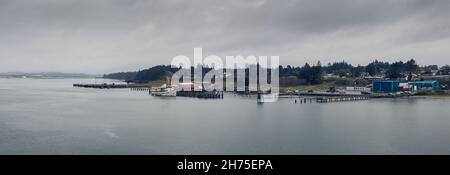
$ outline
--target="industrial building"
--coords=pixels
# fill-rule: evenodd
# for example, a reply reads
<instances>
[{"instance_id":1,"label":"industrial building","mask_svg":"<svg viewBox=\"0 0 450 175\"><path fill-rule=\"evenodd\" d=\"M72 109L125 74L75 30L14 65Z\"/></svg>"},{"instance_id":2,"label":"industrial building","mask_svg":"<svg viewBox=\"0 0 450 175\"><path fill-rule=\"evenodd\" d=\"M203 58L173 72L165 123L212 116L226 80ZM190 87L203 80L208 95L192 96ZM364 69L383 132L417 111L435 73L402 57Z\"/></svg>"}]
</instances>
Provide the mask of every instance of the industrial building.
<instances>
[{"instance_id":1,"label":"industrial building","mask_svg":"<svg viewBox=\"0 0 450 175\"><path fill-rule=\"evenodd\" d=\"M372 88L372 92L379 93L394 93L399 91L400 81L382 80L376 80L378 81L373 81Z\"/></svg>"},{"instance_id":2,"label":"industrial building","mask_svg":"<svg viewBox=\"0 0 450 175\"><path fill-rule=\"evenodd\" d=\"M413 91L430 90L435 91L439 89L439 85L438 81L434 80L429 80L427 81L421 81L409 82L409 88Z\"/></svg>"}]
</instances>

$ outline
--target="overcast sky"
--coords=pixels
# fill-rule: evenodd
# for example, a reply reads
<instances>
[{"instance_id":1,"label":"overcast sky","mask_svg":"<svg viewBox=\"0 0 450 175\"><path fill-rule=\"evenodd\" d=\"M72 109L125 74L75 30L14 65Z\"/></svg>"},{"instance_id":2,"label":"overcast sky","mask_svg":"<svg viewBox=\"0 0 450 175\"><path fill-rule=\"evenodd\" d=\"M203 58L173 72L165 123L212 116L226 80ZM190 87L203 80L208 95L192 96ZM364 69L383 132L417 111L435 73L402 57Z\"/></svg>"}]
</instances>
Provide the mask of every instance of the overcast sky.
<instances>
[{"instance_id":1,"label":"overcast sky","mask_svg":"<svg viewBox=\"0 0 450 175\"><path fill-rule=\"evenodd\" d=\"M315 63L320 60L324 64L331 62L344 60L355 64L366 64L375 59L386 61L414 58L421 64L450 64L450 1L446 0L283 0L272 1L264 0L140 0L0 0L0 72L17 71L36 72L45 71L103 73L143 69L159 64L169 64L174 56L185 55L193 57L193 47L203 47L203 56L212 54L224 57L228 55L279 55L281 64L302 65L306 62Z\"/></svg>"}]
</instances>

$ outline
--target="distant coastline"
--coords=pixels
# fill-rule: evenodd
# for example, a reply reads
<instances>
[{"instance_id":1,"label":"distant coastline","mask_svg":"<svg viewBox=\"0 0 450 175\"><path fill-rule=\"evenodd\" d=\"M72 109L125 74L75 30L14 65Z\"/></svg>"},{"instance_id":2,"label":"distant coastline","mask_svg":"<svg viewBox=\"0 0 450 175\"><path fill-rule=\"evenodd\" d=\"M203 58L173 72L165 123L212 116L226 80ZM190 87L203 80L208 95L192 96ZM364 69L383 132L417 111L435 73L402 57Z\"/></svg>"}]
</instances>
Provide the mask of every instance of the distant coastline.
<instances>
[{"instance_id":1,"label":"distant coastline","mask_svg":"<svg viewBox=\"0 0 450 175\"><path fill-rule=\"evenodd\" d=\"M0 78L29 78L42 79L61 78L97 78L102 77L99 75L93 75L81 73L71 73L51 72L47 72L33 73L13 72L10 72L6 73L0 73Z\"/></svg>"}]
</instances>

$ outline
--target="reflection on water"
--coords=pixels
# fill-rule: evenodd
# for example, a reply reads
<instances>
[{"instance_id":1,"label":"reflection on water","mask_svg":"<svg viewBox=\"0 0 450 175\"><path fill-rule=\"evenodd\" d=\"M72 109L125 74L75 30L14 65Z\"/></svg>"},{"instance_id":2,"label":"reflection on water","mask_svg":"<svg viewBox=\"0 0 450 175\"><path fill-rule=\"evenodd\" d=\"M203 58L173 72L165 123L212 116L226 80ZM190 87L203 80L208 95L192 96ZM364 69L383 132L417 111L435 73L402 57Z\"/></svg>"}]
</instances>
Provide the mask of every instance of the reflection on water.
<instances>
[{"instance_id":1,"label":"reflection on water","mask_svg":"<svg viewBox=\"0 0 450 175\"><path fill-rule=\"evenodd\" d=\"M364 101L322 104L295 104L293 99L281 99L277 102L257 105L256 99L239 97L227 94L223 100L208 100L185 98L164 99L150 96L145 92L138 92L125 89L112 89L108 90L73 88L71 83L99 83L104 80L57 79L0 79L0 154L450 154L450 115L450 99L440 98L420 98L380 99Z\"/></svg>"}]
</instances>

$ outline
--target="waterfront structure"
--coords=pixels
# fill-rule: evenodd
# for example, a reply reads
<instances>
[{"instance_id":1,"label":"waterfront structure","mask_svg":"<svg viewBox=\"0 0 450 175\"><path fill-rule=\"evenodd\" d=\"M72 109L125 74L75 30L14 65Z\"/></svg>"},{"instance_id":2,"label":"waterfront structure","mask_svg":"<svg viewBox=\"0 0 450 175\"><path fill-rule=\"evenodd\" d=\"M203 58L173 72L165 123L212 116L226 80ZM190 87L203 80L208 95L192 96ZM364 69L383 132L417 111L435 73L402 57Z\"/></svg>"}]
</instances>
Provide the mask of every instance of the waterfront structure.
<instances>
[{"instance_id":1,"label":"waterfront structure","mask_svg":"<svg viewBox=\"0 0 450 175\"><path fill-rule=\"evenodd\" d=\"M379 81L374 81L372 85L372 91L376 93L393 93L398 92L400 84L400 81L384 80L377 80Z\"/></svg>"},{"instance_id":2,"label":"waterfront structure","mask_svg":"<svg viewBox=\"0 0 450 175\"><path fill-rule=\"evenodd\" d=\"M110 84L105 83L101 84L73 84L73 87L90 88L106 89L115 88L129 88L129 85L125 84L116 84L114 83Z\"/></svg>"},{"instance_id":3,"label":"waterfront structure","mask_svg":"<svg viewBox=\"0 0 450 175\"><path fill-rule=\"evenodd\" d=\"M371 88L365 87L361 87L354 86L350 87L346 87L346 91L350 91L365 92L370 92L371 90Z\"/></svg>"},{"instance_id":4,"label":"waterfront structure","mask_svg":"<svg viewBox=\"0 0 450 175\"><path fill-rule=\"evenodd\" d=\"M410 90L409 83L407 82L401 82L399 85L399 91L409 91Z\"/></svg>"},{"instance_id":5,"label":"waterfront structure","mask_svg":"<svg viewBox=\"0 0 450 175\"><path fill-rule=\"evenodd\" d=\"M429 80L427 81L420 81L410 82L408 83L411 90L416 91L426 90L430 90L435 91L439 89L439 85L438 81L434 80Z\"/></svg>"},{"instance_id":6,"label":"waterfront structure","mask_svg":"<svg viewBox=\"0 0 450 175\"><path fill-rule=\"evenodd\" d=\"M164 84L160 87L152 87L149 92L152 96L156 96L171 97L175 97L177 96L176 91L174 88L170 87L165 84Z\"/></svg>"}]
</instances>

